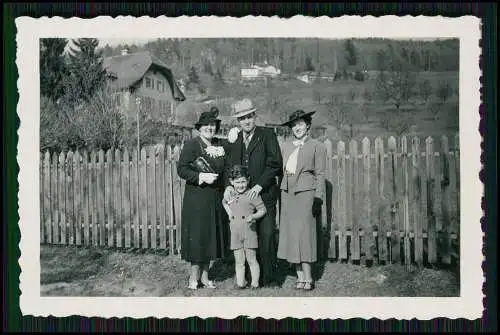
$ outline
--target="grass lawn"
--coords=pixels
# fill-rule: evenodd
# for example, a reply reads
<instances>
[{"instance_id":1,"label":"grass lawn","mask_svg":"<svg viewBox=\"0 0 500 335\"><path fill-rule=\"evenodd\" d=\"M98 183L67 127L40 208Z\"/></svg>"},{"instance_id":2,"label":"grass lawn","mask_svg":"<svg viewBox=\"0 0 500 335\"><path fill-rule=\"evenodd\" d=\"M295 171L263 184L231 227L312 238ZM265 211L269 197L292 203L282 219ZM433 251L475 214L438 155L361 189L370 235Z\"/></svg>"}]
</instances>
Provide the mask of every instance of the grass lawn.
<instances>
[{"instance_id":1,"label":"grass lawn","mask_svg":"<svg viewBox=\"0 0 500 335\"><path fill-rule=\"evenodd\" d=\"M178 296L341 296L345 297L368 296L441 296L458 296L460 283L458 274L451 270L441 269L419 268L410 273L406 272L403 265L367 266L326 261L315 268L316 289L308 292L294 290L295 277L293 272L286 263L280 263L281 287L265 288L258 290L234 290L234 265L230 258L214 263L210 275L218 285L217 289L201 289L193 291L186 289L189 273L189 265L177 255L169 256L162 251L157 252L140 250L123 251L100 248L93 248L70 246L57 246L41 245L40 253L41 271L41 296L143 296L157 297Z\"/></svg>"}]
</instances>

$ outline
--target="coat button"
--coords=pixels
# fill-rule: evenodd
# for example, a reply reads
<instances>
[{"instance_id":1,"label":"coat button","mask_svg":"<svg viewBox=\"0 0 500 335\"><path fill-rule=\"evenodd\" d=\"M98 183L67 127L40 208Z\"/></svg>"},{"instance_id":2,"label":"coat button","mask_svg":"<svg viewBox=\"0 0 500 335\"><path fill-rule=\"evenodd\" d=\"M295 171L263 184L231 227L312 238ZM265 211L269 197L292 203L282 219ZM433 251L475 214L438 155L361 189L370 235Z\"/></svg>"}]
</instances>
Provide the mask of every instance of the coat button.
<instances>
[{"instance_id":1,"label":"coat button","mask_svg":"<svg viewBox=\"0 0 500 335\"><path fill-rule=\"evenodd\" d=\"M242 216L242 219L245 219L245 216Z\"/></svg>"},{"instance_id":2,"label":"coat button","mask_svg":"<svg viewBox=\"0 0 500 335\"><path fill-rule=\"evenodd\" d=\"M231 215L231 219L234 219L236 217L232 216Z\"/></svg>"}]
</instances>

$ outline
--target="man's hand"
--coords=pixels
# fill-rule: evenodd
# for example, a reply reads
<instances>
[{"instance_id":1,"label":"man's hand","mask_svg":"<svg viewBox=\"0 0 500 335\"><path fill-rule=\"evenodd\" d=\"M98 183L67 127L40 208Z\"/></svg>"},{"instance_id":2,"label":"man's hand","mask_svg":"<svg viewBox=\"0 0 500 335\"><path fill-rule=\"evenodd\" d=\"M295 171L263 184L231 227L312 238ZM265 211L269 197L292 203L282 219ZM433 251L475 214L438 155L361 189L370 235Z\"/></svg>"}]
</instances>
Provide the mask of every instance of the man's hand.
<instances>
[{"instance_id":1,"label":"man's hand","mask_svg":"<svg viewBox=\"0 0 500 335\"><path fill-rule=\"evenodd\" d=\"M259 195L262 190L262 187L259 185L255 185L251 190L250 188L249 194L248 192L250 199L254 199Z\"/></svg>"},{"instance_id":2,"label":"man's hand","mask_svg":"<svg viewBox=\"0 0 500 335\"><path fill-rule=\"evenodd\" d=\"M246 219L246 222L250 224L254 223L255 221L256 223L256 220L253 215L249 215Z\"/></svg>"},{"instance_id":3,"label":"man's hand","mask_svg":"<svg viewBox=\"0 0 500 335\"><path fill-rule=\"evenodd\" d=\"M223 198L226 203L231 203L234 199L235 194L236 196L236 192L233 187L233 186L227 186L225 190Z\"/></svg>"}]
</instances>

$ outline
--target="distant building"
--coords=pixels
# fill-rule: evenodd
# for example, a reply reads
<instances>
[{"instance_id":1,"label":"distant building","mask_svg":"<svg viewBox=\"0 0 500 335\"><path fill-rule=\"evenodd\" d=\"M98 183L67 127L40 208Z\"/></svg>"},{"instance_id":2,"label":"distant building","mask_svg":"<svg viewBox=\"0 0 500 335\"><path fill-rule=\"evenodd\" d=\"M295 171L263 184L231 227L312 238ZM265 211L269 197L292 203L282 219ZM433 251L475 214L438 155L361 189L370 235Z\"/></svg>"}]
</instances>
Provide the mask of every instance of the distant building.
<instances>
[{"instance_id":1,"label":"distant building","mask_svg":"<svg viewBox=\"0 0 500 335\"><path fill-rule=\"evenodd\" d=\"M262 64L254 64L248 67L241 68L240 73L242 80L248 80L263 79L267 77L273 78L277 77L281 74L281 70L271 65L266 63Z\"/></svg>"},{"instance_id":2,"label":"distant building","mask_svg":"<svg viewBox=\"0 0 500 335\"><path fill-rule=\"evenodd\" d=\"M128 54L127 50L123 50L121 55L103 58L103 67L107 70L111 77L109 84L110 88L115 92L114 96L115 102L131 119L136 117L137 109L136 98L140 98L140 107L142 112L147 113L153 118L171 120L176 102L185 100L185 97L168 66L156 58L148 52L141 52Z\"/></svg>"},{"instance_id":3,"label":"distant building","mask_svg":"<svg viewBox=\"0 0 500 335\"><path fill-rule=\"evenodd\" d=\"M295 77L299 80L305 83L312 83L318 80L333 82L335 79L335 74L319 72L304 72Z\"/></svg>"}]
</instances>

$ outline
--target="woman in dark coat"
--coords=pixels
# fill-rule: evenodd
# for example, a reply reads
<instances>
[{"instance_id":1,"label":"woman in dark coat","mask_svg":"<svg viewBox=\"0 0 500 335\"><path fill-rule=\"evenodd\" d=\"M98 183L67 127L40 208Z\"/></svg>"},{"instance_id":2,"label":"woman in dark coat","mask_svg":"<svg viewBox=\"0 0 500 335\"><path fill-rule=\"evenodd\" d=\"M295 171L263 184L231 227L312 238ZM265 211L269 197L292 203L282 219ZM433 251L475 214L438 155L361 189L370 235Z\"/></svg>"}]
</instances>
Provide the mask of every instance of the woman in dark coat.
<instances>
[{"instance_id":1,"label":"woman in dark coat","mask_svg":"<svg viewBox=\"0 0 500 335\"><path fill-rule=\"evenodd\" d=\"M179 158L177 167L178 175L186 181L181 213L181 258L191 263L191 272L188 288L197 289L200 281L203 286L209 288L215 288L215 284L208 278L209 262L224 257L226 249L227 223L227 215L223 208L222 203L224 185L225 151L220 140L214 137L220 126L217 108L213 107L209 112L203 112L195 126L200 135L185 142ZM194 162L201 156L209 166L204 168Z\"/></svg>"}]
</instances>

